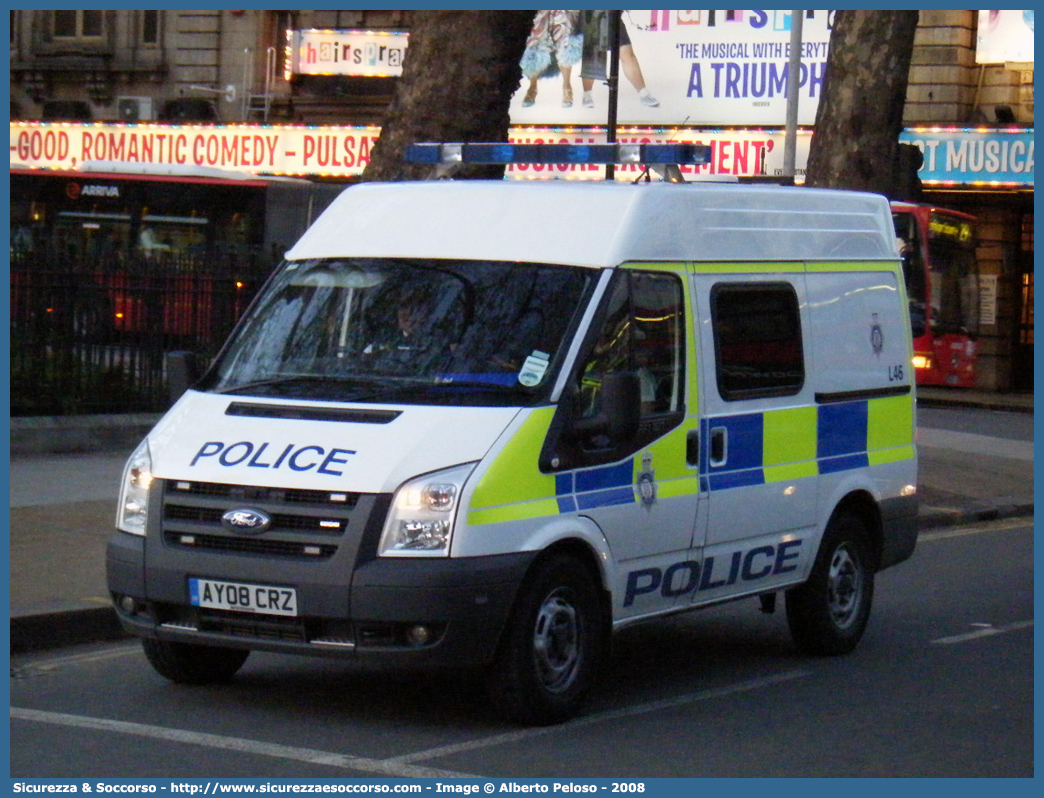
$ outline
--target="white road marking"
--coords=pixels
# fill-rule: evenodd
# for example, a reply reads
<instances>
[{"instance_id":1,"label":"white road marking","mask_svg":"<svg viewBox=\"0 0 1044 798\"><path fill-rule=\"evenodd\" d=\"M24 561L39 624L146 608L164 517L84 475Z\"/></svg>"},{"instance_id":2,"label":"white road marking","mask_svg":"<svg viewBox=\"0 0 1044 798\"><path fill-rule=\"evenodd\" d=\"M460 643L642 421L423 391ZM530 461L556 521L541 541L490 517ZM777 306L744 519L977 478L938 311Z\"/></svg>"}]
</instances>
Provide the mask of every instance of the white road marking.
<instances>
[{"instance_id":1,"label":"white road marking","mask_svg":"<svg viewBox=\"0 0 1044 798\"><path fill-rule=\"evenodd\" d=\"M100 731L119 733L240 753L284 759L400 778L479 778L470 774L417 766L394 761L351 756L332 752L267 743L259 741L137 723L12 707L10 711L13 719Z\"/></svg>"},{"instance_id":2,"label":"white road marking","mask_svg":"<svg viewBox=\"0 0 1044 798\"><path fill-rule=\"evenodd\" d=\"M530 739L556 733L568 734L579 728L622 718L662 711L693 703L769 687L811 675L811 671L795 670L712 689L690 693L663 700L648 702L629 707L583 716L556 726L538 727L500 734L461 743L448 745L391 758L386 761L406 763L437 758L494 746L516 743Z\"/></svg>"},{"instance_id":3,"label":"white road marking","mask_svg":"<svg viewBox=\"0 0 1044 798\"><path fill-rule=\"evenodd\" d=\"M957 644L995 635L1008 633L1034 627L1034 620L1026 620L1007 624L1000 626L984 625L986 628L978 628L976 631L941 638L930 641L934 644L945 645ZM979 627L979 624L972 624Z\"/></svg>"},{"instance_id":4,"label":"white road marking","mask_svg":"<svg viewBox=\"0 0 1044 798\"><path fill-rule=\"evenodd\" d=\"M811 670L794 670L725 686L590 715L556 726L534 728L489 736L462 743L435 748L386 759L360 757L313 749L295 747L252 740L137 723L14 707L9 710L12 719L100 731L120 733L253 755L266 756L400 778L483 778L477 775L416 765L415 762L511 743L560 732L569 733L577 728L637 715L651 713L699 702L765 688L811 675Z\"/></svg>"},{"instance_id":5,"label":"white road marking","mask_svg":"<svg viewBox=\"0 0 1044 798\"><path fill-rule=\"evenodd\" d=\"M103 649L70 655L39 657L33 657L33 666L51 668L105 660L131 655L139 655L144 656L139 642L136 639L128 642L112 644Z\"/></svg>"}]
</instances>

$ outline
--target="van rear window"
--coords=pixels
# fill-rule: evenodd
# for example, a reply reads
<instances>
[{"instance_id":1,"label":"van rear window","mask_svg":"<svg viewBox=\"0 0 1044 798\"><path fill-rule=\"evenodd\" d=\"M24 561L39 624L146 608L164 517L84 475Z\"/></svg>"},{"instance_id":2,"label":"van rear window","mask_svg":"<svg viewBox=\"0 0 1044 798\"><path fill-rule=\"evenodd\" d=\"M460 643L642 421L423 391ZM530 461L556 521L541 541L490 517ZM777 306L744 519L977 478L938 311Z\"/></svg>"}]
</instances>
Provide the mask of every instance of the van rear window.
<instances>
[{"instance_id":1,"label":"van rear window","mask_svg":"<svg viewBox=\"0 0 1044 798\"><path fill-rule=\"evenodd\" d=\"M717 382L720 395L725 401L797 394L803 386L805 373L798 301L793 287L788 284L747 284L723 283L715 286L711 295L712 321L716 355Z\"/></svg>"}]
</instances>

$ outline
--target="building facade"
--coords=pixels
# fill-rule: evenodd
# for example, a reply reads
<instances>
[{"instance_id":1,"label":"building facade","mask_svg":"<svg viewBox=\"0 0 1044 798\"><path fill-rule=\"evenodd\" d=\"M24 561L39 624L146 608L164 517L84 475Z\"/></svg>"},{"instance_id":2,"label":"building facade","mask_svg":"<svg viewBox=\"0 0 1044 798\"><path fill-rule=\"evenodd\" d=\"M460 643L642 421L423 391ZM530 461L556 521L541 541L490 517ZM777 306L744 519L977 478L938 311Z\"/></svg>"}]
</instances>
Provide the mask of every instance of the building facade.
<instances>
[{"instance_id":1,"label":"building facade","mask_svg":"<svg viewBox=\"0 0 1044 798\"><path fill-rule=\"evenodd\" d=\"M82 11L11 10L10 19L12 161L35 163L15 148L16 124L208 125L330 130L330 156L269 170L308 176L333 173L348 177L361 171L366 153L336 161L335 129L353 125L375 137L393 92L411 22L411 11L130 10ZM1007 12L922 10L909 79L905 117L907 139L929 147L925 154L954 153L938 174L923 167L924 201L971 214L979 219L977 254L981 271L996 288L979 334L978 386L992 390L1032 390L1033 369L1033 79L1032 12ZM773 174L771 159L781 153L782 119L763 114L779 75L757 55L774 42L756 38L758 31L790 28L789 12L729 11L625 11L625 22L653 91L663 92L656 107L638 105L639 95L622 85L621 100L635 108L629 135L714 139L718 166L737 174ZM524 85L513 103L513 137L522 141L603 135L595 100L567 108L552 80L543 80L538 99L525 106ZM805 156L832 12L805 12L807 78L802 118ZM684 74L672 77L657 56L656 44L670 43L661 50L691 55ZM996 177L991 157L1018 151L1017 174ZM1013 14L1028 15L1029 43L1004 26L1020 24ZM712 109L704 119L688 108Z\"/></svg>"}]
</instances>

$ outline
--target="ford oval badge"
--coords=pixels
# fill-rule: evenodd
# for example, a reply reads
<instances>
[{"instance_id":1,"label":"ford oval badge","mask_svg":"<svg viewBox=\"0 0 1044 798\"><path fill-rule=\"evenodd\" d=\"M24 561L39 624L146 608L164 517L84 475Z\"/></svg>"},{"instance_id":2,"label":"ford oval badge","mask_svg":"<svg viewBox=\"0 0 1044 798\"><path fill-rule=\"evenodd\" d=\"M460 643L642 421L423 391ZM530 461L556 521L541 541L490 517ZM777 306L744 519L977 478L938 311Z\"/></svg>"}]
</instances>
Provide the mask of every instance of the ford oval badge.
<instances>
[{"instance_id":1,"label":"ford oval badge","mask_svg":"<svg viewBox=\"0 0 1044 798\"><path fill-rule=\"evenodd\" d=\"M271 518L264 512L253 509L234 509L223 514L221 520L223 527L231 531L249 534L258 534L268 529L271 524Z\"/></svg>"}]
</instances>

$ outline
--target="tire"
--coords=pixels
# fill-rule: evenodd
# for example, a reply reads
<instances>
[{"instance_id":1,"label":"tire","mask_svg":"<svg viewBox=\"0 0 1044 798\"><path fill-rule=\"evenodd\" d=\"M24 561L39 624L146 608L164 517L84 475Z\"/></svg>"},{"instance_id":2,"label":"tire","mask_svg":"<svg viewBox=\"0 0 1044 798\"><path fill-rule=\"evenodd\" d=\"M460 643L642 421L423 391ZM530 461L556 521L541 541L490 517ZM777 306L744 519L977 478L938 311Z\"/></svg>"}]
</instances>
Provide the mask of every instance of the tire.
<instances>
[{"instance_id":1,"label":"tire","mask_svg":"<svg viewBox=\"0 0 1044 798\"><path fill-rule=\"evenodd\" d=\"M545 725L563 721L576 714L595 680L604 655L607 628L601 605L598 586L585 566L571 557L559 556L540 564L523 585L489 674L487 684L493 704L508 719L527 725Z\"/></svg>"},{"instance_id":2,"label":"tire","mask_svg":"<svg viewBox=\"0 0 1044 798\"><path fill-rule=\"evenodd\" d=\"M237 673L249 655L249 650L231 649L151 639L142 639L143 649L149 662L159 674L176 683L197 685L227 682Z\"/></svg>"},{"instance_id":3,"label":"tire","mask_svg":"<svg viewBox=\"0 0 1044 798\"><path fill-rule=\"evenodd\" d=\"M802 585L786 592L786 608L789 627L795 643L802 653L819 656L842 655L854 650L862 636L870 616L874 585L874 572L868 555L866 523L858 516L848 512L840 512L831 519L826 530L809 579Z\"/></svg>"}]
</instances>

